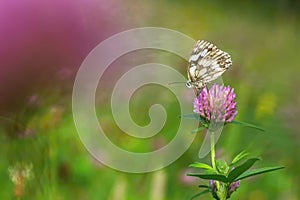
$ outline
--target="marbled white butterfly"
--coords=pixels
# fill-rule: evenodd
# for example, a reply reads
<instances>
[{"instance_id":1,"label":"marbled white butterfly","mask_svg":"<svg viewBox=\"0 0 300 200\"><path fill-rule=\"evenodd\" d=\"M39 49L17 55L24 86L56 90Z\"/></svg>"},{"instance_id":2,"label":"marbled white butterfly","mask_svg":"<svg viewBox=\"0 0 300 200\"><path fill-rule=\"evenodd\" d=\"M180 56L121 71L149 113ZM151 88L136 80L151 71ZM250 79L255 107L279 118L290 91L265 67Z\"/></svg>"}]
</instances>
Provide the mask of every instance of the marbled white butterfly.
<instances>
[{"instance_id":1,"label":"marbled white butterfly","mask_svg":"<svg viewBox=\"0 0 300 200\"><path fill-rule=\"evenodd\" d=\"M187 72L189 80L185 83L188 88L194 88L198 90L202 90L208 83L216 79L222 75L232 64L231 58L229 54L219 49L213 44L209 42L203 40L199 40L195 45L191 54L189 61L189 65L187 68Z\"/></svg>"}]
</instances>

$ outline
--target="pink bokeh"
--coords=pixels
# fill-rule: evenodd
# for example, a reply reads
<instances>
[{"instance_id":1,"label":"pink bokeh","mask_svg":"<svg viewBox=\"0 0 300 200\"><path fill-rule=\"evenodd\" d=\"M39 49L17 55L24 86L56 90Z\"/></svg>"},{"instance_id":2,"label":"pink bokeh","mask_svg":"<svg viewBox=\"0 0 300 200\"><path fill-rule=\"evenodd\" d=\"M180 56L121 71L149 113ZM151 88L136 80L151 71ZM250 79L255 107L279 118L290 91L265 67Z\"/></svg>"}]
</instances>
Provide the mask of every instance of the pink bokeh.
<instances>
[{"instance_id":1,"label":"pink bokeh","mask_svg":"<svg viewBox=\"0 0 300 200\"><path fill-rule=\"evenodd\" d=\"M109 0L64 0L44 1L26 0L22 1L12 0L5 0L0 2L0 39L1 43L0 48L0 106L1 110L6 109L22 102L32 93L45 87L59 82L59 79L73 79L81 63L90 50L100 42L118 31L121 15L118 11L121 6L120 2Z\"/></svg>"}]
</instances>

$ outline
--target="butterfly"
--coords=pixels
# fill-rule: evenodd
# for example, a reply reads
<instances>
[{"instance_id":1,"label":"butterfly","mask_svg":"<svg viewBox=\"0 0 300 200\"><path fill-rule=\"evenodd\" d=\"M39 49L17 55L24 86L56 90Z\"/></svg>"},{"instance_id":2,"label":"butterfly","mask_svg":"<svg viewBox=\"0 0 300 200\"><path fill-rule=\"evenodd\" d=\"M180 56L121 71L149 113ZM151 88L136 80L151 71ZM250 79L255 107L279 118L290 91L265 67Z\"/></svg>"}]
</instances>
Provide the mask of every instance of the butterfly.
<instances>
[{"instance_id":1,"label":"butterfly","mask_svg":"<svg viewBox=\"0 0 300 200\"><path fill-rule=\"evenodd\" d=\"M188 80L185 85L189 88L194 88L198 91L200 91L210 82L216 79L222 75L225 71L231 67L232 63L231 58L229 54L219 49L213 44L207 41L203 40L198 40L194 46L193 50L189 59L189 64L187 68Z\"/></svg>"}]
</instances>

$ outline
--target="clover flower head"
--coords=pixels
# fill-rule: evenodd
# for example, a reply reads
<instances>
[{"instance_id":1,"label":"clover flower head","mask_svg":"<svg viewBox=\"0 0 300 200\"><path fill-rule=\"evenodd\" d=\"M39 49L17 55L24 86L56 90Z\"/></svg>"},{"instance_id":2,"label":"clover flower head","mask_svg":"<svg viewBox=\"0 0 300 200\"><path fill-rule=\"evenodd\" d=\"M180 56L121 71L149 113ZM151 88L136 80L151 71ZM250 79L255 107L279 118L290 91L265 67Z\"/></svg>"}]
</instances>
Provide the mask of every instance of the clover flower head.
<instances>
[{"instance_id":1,"label":"clover flower head","mask_svg":"<svg viewBox=\"0 0 300 200\"><path fill-rule=\"evenodd\" d=\"M229 123L233 121L236 116L238 111L237 112L236 94L234 93L234 89L229 86L225 87L224 85L219 85L215 84L209 89L206 87L201 91L198 97L194 99L194 112L196 113L208 123L212 122L217 123Z\"/></svg>"}]
</instances>

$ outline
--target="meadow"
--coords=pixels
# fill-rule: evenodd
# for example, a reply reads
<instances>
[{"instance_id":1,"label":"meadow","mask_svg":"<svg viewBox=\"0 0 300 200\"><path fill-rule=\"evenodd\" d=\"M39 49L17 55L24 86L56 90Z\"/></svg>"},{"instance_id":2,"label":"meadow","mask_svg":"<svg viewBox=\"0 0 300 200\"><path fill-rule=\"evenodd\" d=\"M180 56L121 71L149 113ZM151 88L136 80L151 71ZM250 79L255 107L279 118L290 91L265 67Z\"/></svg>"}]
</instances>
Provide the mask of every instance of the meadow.
<instances>
[{"instance_id":1,"label":"meadow","mask_svg":"<svg viewBox=\"0 0 300 200\"><path fill-rule=\"evenodd\" d=\"M46 5L30 1L23 7L9 3L3 5L17 13L21 13L19 17L3 17L0 23L6 24L8 30L0 34L3 41L1 52L5 52L1 58L1 71L0 150L0 199L49 199L154 200L177 200L188 199L199 191L200 179L184 176L189 170L188 165L199 160L198 151L206 132L199 132L189 149L178 159L167 167L155 172L140 174L124 173L105 166L90 155L81 141L74 124L72 109L72 89L77 70L87 54L99 43L113 34L135 27L163 27L181 32L197 40L205 38L230 53L234 64L222 77L225 85L229 85L235 89L238 105L237 119L255 124L266 129L264 133L245 127L229 125L225 127L217 146L217 156L229 159L244 149L261 156L262 160L256 166L284 165L285 169L272 173L242 181L241 186L233 195L231 199L255 200L295 200L300 198L300 152L299 148L300 140L298 121L300 114L299 73L300 31L298 3L293 1L275 1L271 4L267 1L224 2L220 1L134 1L130 0L125 2L101 0L97 3L90 1L75 3L68 1L50 3ZM149 124L148 110L152 104L159 103L165 108L168 118L164 127L157 135L148 139L137 139L124 134L115 123L110 106L110 99L114 85L121 76L133 66L147 62L158 62L170 66L186 76L187 61L168 52L156 51L147 49L130 53L121 57L106 70L97 90L95 106L100 123L110 141L127 150L137 152L147 152L161 147L171 141L178 127L180 111L178 102L175 96L164 88L157 85L146 85L135 92L130 101L130 115L136 123L142 126ZM30 176L23 186L12 181L11 171L16 171L18 163L29 168ZM210 199L210 193L198 199ZM23 30L27 38L22 38L21 33L17 30ZM12 24L25 27L21 28L11 28ZM31 16L29 11L37 11L38 14ZM64 11L69 9L68 5L72 5L68 13ZM28 20L20 20L25 16ZM191 113L193 109L191 101Z\"/></svg>"}]
</instances>

